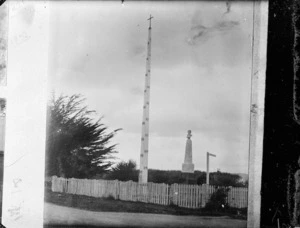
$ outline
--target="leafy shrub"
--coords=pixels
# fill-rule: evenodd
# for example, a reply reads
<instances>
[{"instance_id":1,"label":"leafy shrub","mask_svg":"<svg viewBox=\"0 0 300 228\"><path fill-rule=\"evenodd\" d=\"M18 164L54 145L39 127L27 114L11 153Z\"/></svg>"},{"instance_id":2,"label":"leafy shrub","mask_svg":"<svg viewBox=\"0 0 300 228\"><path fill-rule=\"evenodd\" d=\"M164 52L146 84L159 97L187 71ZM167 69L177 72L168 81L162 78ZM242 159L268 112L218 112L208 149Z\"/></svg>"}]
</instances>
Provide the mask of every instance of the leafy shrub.
<instances>
[{"instance_id":1,"label":"leafy shrub","mask_svg":"<svg viewBox=\"0 0 300 228\"><path fill-rule=\"evenodd\" d=\"M205 208L206 210L213 211L223 211L229 208L229 207L226 201L229 189L227 188L218 188L211 196L208 202L206 203Z\"/></svg>"},{"instance_id":2,"label":"leafy shrub","mask_svg":"<svg viewBox=\"0 0 300 228\"><path fill-rule=\"evenodd\" d=\"M129 162L122 161L117 164L114 168L112 168L106 177L106 179L112 180L127 181L131 180L134 181L138 181L138 171L136 168L136 162L132 160L127 161Z\"/></svg>"},{"instance_id":3,"label":"leafy shrub","mask_svg":"<svg viewBox=\"0 0 300 228\"><path fill-rule=\"evenodd\" d=\"M113 195L111 194L109 194L106 198L106 199L113 200L115 199Z\"/></svg>"},{"instance_id":4,"label":"leafy shrub","mask_svg":"<svg viewBox=\"0 0 300 228\"><path fill-rule=\"evenodd\" d=\"M171 201L169 205L170 207L175 208L179 208L179 206L173 202Z\"/></svg>"}]
</instances>

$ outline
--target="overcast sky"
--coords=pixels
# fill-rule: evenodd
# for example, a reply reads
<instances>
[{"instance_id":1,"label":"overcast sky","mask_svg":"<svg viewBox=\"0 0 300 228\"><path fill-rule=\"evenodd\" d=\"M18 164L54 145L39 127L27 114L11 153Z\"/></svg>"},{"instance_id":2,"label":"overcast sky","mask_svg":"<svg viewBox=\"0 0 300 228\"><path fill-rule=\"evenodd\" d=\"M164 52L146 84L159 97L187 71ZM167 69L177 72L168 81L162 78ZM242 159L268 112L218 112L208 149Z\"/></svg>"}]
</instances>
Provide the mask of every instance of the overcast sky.
<instances>
[{"instance_id":1,"label":"overcast sky","mask_svg":"<svg viewBox=\"0 0 300 228\"><path fill-rule=\"evenodd\" d=\"M51 9L51 33L49 51L49 90L68 95L79 93L87 98L86 102L90 109L96 110L99 116L104 116L104 122L110 129L123 128L112 141L117 144L118 156L121 160L133 159L139 164L145 71L148 24L147 18L152 14L152 54L150 112L149 168L180 170L184 159L187 130L192 130L193 154L193 161L197 170L206 170L206 151L217 154L217 158L211 158L211 171L219 170L227 172L248 173L249 125L249 116L251 77L252 2L233 2L229 8L224 2L126 2L123 7L119 1L109 2L94 1L90 2L59 2L53 1Z\"/></svg>"}]
</instances>

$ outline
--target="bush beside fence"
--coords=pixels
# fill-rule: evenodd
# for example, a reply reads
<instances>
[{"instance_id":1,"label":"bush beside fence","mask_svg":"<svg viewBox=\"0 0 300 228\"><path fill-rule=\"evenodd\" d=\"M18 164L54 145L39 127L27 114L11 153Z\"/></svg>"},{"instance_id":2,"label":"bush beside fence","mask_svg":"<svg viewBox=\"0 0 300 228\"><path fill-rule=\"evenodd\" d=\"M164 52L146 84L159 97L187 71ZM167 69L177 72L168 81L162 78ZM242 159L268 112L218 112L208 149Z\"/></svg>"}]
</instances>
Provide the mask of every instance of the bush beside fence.
<instances>
[{"instance_id":1,"label":"bush beside fence","mask_svg":"<svg viewBox=\"0 0 300 228\"><path fill-rule=\"evenodd\" d=\"M105 180L83 179L77 179L73 178L67 179L54 176L52 178L51 190L54 192L60 192L79 195L83 195L95 197L111 197L116 200L133 201L165 205L176 205L180 207L191 208L203 208L208 201L212 193L216 191L218 187L214 186L202 185L195 185L173 184L172 185L152 183L141 184L131 181L124 182L116 180ZM230 207L239 208L247 208L247 202L248 188L239 188L229 187L227 198L227 202Z\"/></svg>"}]
</instances>

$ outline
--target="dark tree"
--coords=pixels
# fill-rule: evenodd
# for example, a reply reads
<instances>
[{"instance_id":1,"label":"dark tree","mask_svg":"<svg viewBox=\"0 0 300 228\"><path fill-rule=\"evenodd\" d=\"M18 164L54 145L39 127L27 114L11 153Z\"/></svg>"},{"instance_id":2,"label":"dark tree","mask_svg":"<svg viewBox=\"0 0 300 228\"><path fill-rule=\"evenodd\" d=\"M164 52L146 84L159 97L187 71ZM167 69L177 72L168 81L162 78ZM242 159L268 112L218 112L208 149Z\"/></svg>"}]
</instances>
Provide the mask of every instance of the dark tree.
<instances>
[{"instance_id":1,"label":"dark tree","mask_svg":"<svg viewBox=\"0 0 300 228\"><path fill-rule=\"evenodd\" d=\"M161 170L149 169L149 174L148 172L149 178L149 182L158 183L163 183L172 184L170 180L174 177L174 173L176 176L176 171L169 171ZM180 171L178 175L177 175L174 183L178 183L179 182L180 174L181 174Z\"/></svg>"},{"instance_id":2,"label":"dark tree","mask_svg":"<svg viewBox=\"0 0 300 228\"><path fill-rule=\"evenodd\" d=\"M201 185L206 183L206 174L207 173L203 172L199 174L196 181L198 185Z\"/></svg>"},{"instance_id":3,"label":"dark tree","mask_svg":"<svg viewBox=\"0 0 300 228\"><path fill-rule=\"evenodd\" d=\"M85 100L81 95L63 96L62 95L57 98L53 97L50 101L48 107L47 137L46 152L46 175L50 176L55 175L63 177L88 178L107 171L111 167L112 162L108 160L113 158L112 154L115 153L115 144L111 145L110 141L119 129L107 133L107 127L100 123L101 117L97 122L91 117L96 112L88 110L83 104Z\"/></svg>"},{"instance_id":4,"label":"dark tree","mask_svg":"<svg viewBox=\"0 0 300 228\"><path fill-rule=\"evenodd\" d=\"M163 170L149 169L149 182L160 183L172 184L176 183L181 184L186 184L187 181L186 178L181 171L177 170ZM221 186L244 187L246 186L246 183L242 182L240 175L237 174L225 173L218 171L219 172L214 172L210 173L210 185ZM206 183L206 172L196 170L193 174L190 174L190 179L195 181L195 184L201 185Z\"/></svg>"},{"instance_id":5,"label":"dark tree","mask_svg":"<svg viewBox=\"0 0 300 228\"><path fill-rule=\"evenodd\" d=\"M241 187L245 187L245 182L244 184L241 180L241 176L237 175L239 174L223 173L219 171L218 172L214 172L210 173L210 183L211 185L220 186L224 186Z\"/></svg>"},{"instance_id":6,"label":"dark tree","mask_svg":"<svg viewBox=\"0 0 300 228\"><path fill-rule=\"evenodd\" d=\"M138 171L136 168L136 164L133 160L129 160L128 162L123 161L119 163L113 168L111 169L112 170L108 173L107 178L108 179L116 180L115 179L122 181L130 181L128 180L137 181L138 179Z\"/></svg>"}]
</instances>

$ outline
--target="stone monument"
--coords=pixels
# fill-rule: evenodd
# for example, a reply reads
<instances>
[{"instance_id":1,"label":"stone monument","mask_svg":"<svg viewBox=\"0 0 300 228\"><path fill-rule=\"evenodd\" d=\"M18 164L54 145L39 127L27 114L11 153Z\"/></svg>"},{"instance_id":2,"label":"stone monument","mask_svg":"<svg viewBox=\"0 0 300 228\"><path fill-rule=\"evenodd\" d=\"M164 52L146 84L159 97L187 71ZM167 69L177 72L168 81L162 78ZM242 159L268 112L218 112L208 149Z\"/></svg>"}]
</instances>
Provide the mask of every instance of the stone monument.
<instances>
[{"instance_id":1,"label":"stone monument","mask_svg":"<svg viewBox=\"0 0 300 228\"><path fill-rule=\"evenodd\" d=\"M194 173L194 164L192 162L192 142L191 138L192 134L191 135L191 130L188 130L187 139L186 143L185 154L184 163L182 165L182 172L185 173Z\"/></svg>"}]
</instances>

